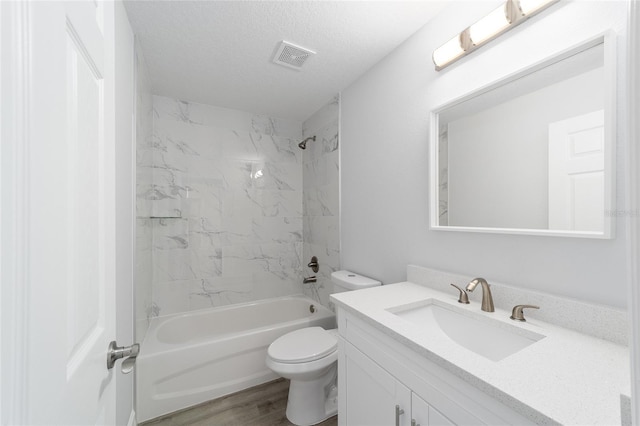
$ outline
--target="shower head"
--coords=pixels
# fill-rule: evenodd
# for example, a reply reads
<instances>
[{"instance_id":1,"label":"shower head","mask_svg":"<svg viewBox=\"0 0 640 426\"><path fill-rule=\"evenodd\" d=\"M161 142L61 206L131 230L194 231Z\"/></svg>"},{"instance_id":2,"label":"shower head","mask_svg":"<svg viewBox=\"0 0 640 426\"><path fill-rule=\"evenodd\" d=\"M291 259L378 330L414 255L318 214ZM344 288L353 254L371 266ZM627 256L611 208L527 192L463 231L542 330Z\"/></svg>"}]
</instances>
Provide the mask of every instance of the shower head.
<instances>
[{"instance_id":1,"label":"shower head","mask_svg":"<svg viewBox=\"0 0 640 426\"><path fill-rule=\"evenodd\" d=\"M311 137L309 137L307 138L298 144L299 148L304 149L302 150L306 149L306 143L310 140L314 141L316 140L316 136L315 135Z\"/></svg>"}]
</instances>

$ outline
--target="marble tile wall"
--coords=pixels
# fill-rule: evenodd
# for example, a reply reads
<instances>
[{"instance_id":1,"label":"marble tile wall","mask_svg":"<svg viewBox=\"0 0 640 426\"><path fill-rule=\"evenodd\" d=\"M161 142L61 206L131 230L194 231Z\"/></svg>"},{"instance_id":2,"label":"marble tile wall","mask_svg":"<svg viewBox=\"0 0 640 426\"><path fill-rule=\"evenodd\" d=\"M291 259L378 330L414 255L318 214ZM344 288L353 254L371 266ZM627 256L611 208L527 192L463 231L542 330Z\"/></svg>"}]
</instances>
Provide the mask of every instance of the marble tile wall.
<instances>
[{"instance_id":1,"label":"marble tile wall","mask_svg":"<svg viewBox=\"0 0 640 426\"><path fill-rule=\"evenodd\" d=\"M227 109L153 96L153 136L145 151L140 153L139 173L147 179L141 179L138 188L140 215L148 217L152 227L153 315L163 315L302 292L303 221L302 212L303 183L302 168L303 152L296 146L302 136L301 123L264 117Z\"/></svg>"},{"instance_id":2,"label":"marble tile wall","mask_svg":"<svg viewBox=\"0 0 640 426\"><path fill-rule=\"evenodd\" d=\"M303 123L303 138L315 135L317 140L309 142L303 156L303 179L304 183L303 198L303 276L315 275L307 265L313 255L318 257L320 269L316 275L317 283L303 284L304 293L330 308L329 298L332 288L330 276L333 271L340 270L339 215L339 98L338 96Z\"/></svg>"},{"instance_id":3,"label":"marble tile wall","mask_svg":"<svg viewBox=\"0 0 640 426\"><path fill-rule=\"evenodd\" d=\"M139 196L152 184L152 172L150 150L152 139L152 127L153 105L149 81L147 75L146 65L138 44L136 43L136 137L136 192L137 196L136 205L136 245L135 260L136 264L135 277L135 306L136 324L135 333L136 341L142 342L148 328L150 319L156 311L152 301L152 284L153 280L152 271L152 222L149 218L144 199Z\"/></svg>"}]
</instances>

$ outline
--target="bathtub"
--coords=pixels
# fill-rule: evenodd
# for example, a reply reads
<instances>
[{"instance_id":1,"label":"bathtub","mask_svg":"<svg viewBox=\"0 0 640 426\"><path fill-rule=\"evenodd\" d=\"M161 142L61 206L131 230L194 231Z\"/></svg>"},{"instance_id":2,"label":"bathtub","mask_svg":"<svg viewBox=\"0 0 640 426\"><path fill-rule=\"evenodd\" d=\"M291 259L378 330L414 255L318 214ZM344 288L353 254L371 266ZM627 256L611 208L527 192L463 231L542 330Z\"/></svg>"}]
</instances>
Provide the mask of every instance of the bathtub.
<instances>
[{"instance_id":1,"label":"bathtub","mask_svg":"<svg viewBox=\"0 0 640 426\"><path fill-rule=\"evenodd\" d=\"M136 361L137 397L136 407L137 421L141 422L278 378L265 364L268 346L277 338L293 330L310 326L320 326L328 329L335 328L335 316L331 311L305 296L289 296L153 318Z\"/></svg>"}]
</instances>

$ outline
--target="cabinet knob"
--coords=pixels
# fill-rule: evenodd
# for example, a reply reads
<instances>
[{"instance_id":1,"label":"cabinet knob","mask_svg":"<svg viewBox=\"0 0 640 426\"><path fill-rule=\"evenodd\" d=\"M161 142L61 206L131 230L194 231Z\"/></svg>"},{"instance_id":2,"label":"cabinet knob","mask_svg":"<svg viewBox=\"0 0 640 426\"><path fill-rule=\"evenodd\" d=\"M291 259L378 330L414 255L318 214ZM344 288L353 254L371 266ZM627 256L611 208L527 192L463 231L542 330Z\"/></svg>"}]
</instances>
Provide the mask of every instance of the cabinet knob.
<instances>
[{"instance_id":1,"label":"cabinet knob","mask_svg":"<svg viewBox=\"0 0 640 426\"><path fill-rule=\"evenodd\" d=\"M404 410L399 407L401 406L397 405L395 407L395 426L400 426L400 415L404 414Z\"/></svg>"}]
</instances>

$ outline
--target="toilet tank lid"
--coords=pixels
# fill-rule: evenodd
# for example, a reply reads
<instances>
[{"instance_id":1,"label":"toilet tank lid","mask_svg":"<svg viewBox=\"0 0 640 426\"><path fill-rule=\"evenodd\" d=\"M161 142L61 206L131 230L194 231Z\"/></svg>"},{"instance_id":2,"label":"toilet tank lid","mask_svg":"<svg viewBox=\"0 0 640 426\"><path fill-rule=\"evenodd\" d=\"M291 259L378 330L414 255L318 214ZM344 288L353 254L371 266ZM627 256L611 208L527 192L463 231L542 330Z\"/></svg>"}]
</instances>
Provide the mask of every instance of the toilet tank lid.
<instances>
[{"instance_id":1,"label":"toilet tank lid","mask_svg":"<svg viewBox=\"0 0 640 426\"><path fill-rule=\"evenodd\" d=\"M345 270L339 270L341 271L336 271L331 274L332 280L335 283L345 288L350 289L356 289L380 286L382 282Z\"/></svg>"}]
</instances>

